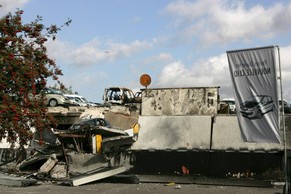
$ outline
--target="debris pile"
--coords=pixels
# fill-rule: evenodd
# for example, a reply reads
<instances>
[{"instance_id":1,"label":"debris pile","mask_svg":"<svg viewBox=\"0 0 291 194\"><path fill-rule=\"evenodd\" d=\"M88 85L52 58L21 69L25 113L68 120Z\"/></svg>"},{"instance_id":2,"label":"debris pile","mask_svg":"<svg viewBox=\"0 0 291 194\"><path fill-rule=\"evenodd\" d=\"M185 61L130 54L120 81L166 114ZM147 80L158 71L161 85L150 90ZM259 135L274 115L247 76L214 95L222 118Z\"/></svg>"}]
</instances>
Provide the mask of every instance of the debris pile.
<instances>
[{"instance_id":1,"label":"debris pile","mask_svg":"<svg viewBox=\"0 0 291 194\"><path fill-rule=\"evenodd\" d=\"M33 140L30 145L26 150L27 158L17 162L17 158L19 158L20 154L12 154L13 157L0 162L1 171L6 173L20 175L38 180L61 181L72 186L77 186L98 180L128 171L131 167L130 162L131 156L129 149L133 143L137 140L138 130L133 128L126 130L119 129L111 127L109 123L104 118L89 119L73 125L68 130L56 130L42 133L36 132ZM39 143L41 136L42 137L41 146Z\"/></svg>"}]
</instances>

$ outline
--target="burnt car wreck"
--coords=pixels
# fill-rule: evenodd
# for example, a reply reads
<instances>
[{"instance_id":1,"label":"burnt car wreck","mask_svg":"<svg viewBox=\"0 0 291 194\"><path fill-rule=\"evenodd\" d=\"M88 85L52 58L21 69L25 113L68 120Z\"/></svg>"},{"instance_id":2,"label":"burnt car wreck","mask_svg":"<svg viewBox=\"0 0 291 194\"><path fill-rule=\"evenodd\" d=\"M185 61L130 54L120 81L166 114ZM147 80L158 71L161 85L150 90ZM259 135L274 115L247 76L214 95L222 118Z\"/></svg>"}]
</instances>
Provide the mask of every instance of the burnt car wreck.
<instances>
[{"instance_id":1,"label":"burnt car wreck","mask_svg":"<svg viewBox=\"0 0 291 194\"><path fill-rule=\"evenodd\" d=\"M8 152L2 153L2 160L0 164L2 172L21 175L30 178L28 182L27 178L19 185L32 184L36 182L31 180L47 180L60 181L65 184L72 186L77 186L98 180L128 171L131 167L130 161L131 155L128 149L137 139L138 130L129 129L125 130L112 127L104 118L93 118L75 124L66 130L61 130L47 131L40 134L35 131L34 139L29 147L21 152L15 153L9 156ZM26 155L22 161L18 161L22 154ZM8 156L3 157L3 153ZM42 137L41 144L39 142Z\"/></svg>"}]
</instances>

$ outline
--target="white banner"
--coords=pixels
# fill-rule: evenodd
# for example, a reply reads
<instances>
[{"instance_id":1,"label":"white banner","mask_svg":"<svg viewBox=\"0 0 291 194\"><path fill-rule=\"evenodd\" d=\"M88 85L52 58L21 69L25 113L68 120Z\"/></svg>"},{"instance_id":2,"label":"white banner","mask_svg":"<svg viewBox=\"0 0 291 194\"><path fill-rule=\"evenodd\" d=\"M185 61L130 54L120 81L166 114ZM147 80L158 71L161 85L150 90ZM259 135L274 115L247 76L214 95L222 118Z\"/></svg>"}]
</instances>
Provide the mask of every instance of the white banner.
<instances>
[{"instance_id":1,"label":"white banner","mask_svg":"<svg viewBox=\"0 0 291 194\"><path fill-rule=\"evenodd\" d=\"M233 83L236 106L238 120L244 141L251 142L259 142L280 143L279 110L276 73L276 62L275 47L271 46L272 47L266 47L232 51L227 51L227 54L232 82Z\"/></svg>"}]
</instances>

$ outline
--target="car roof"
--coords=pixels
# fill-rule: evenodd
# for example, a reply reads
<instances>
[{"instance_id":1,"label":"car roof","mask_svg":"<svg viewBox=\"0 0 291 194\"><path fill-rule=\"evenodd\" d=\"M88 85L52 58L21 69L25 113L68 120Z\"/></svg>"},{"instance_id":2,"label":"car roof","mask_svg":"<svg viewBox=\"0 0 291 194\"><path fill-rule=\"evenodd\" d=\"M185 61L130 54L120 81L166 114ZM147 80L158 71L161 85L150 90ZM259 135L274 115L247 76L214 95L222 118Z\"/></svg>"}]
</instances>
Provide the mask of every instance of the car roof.
<instances>
[{"instance_id":1,"label":"car roof","mask_svg":"<svg viewBox=\"0 0 291 194\"><path fill-rule=\"evenodd\" d=\"M64 96L73 97L75 97L84 98L84 97L80 95L70 94L64 94Z\"/></svg>"}]
</instances>

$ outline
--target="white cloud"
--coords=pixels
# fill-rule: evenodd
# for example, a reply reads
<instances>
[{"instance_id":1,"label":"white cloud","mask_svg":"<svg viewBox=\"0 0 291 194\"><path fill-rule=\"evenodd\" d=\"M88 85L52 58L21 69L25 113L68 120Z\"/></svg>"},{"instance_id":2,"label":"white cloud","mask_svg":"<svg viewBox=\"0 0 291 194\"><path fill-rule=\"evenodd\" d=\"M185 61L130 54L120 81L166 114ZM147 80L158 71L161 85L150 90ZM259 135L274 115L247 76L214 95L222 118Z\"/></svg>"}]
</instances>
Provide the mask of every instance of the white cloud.
<instances>
[{"instance_id":1,"label":"white cloud","mask_svg":"<svg viewBox=\"0 0 291 194\"><path fill-rule=\"evenodd\" d=\"M176 35L173 39L183 42L194 42L196 37L205 45L212 45L216 43L227 43L240 40L251 41L256 38L261 39L268 39L273 37L277 33L283 33L291 29L291 20L287 19L291 17L291 3L284 5L279 3L275 3L268 7L264 7L263 5L255 5L249 8L245 5L245 1L217 0L214 4L212 0L199 0L197 1L176 1L170 4L165 8L164 13L175 16L174 26L178 29Z\"/></svg>"},{"instance_id":2,"label":"white cloud","mask_svg":"<svg viewBox=\"0 0 291 194\"><path fill-rule=\"evenodd\" d=\"M135 53L145 50L146 50L152 47L152 44L150 43L149 42L136 40L128 44L112 43L114 42L109 43L108 46L109 52L108 52L111 59L119 58L128 57Z\"/></svg>"},{"instance_id":3,"label":"white cloud","mask_svg":"<svg viewBox=\"0 0 291 194\"><path fill-rule=\"evenodd\" d=\"M290 55L291 51L291 45L286 47L281 47L280 49L281 63L282 71L285 72L291 73L291 59ZM291 76L290 73L288 77L285 77L291 80Z\"/></svg>"},{"instance_id":4,"label":"white cloud","mask_svg":"<svg viewBox=\"0 0 291 194\"><path fill-rule=\"evenodd\" d=\"M229 75L227 59L225 54L215 57L213 57L203 61L202 60L195 63L192 67L188 68L181 62L175 62L171 63L164 67L164 68L159 76L158 75L159 79L157 85L160 87L189 87L216 86L227 85L229 88L229 76L224 75Z\"/></svg>"},{"instance_id":5,"label":"white cloud","mask_svg":"<svg viewBox=\"0 0 291 194\"><path fill-rule=\"evenodd\" d=\"M161 53L155 56L153 56L143 60L143 63L146 64L150 64L155 65L168 62L173 61L174 58L173 57L170 53Z\"/></svg>"},{"instance_id":6,"label":"white cloud","mask_svg":"<svg viewBox=\"0 0 291 194\"><path fill-rule=\"evenodd\" d=\"M96 39L91 41L80 46L79 47L68 42L63 42L59 40L51 41L47 43L48 52L51 57L65 62L69 64L79 66L77 67L82 67L86 66L87 67L95 64L101 61L108 60L112 61L121 58L129 57L134 54L150 48L151 44L145 41L134 41L128 44L115 43L111 42L101 42Z\"/></svg>"},{"instance_id":7,"label":"white cloud","mask_svg":"<svg viewBox=\"0 0 291 194\"><path fill-rule=\"evenodd\" d=\"M1 10L0 13L0 17L5 15L6 14L10 12L15 12L17 8L21 9L25 4L29 2L29 0L0 0L0 5L2 5L2 7L0 9Z\"/></svg>"},{"instance_id":8,"label":"white cloud","mask_svg":"<svg viewBox=\"0 0 291 194\"><path fill-rule=\"evenodd\" d=\"M282 73L283 97L291 102L291 65L291 60L290 56L291 50L291 45L289 46L280 48L280 54Z\"/></svg>"},{"instance_id":9,"label":"white cloud","mask_svg":"<svg viewBox=\"0 0 291 194\"><path fill-rule=\"evenodd\" d=\"M221 95L224 97L231 97L233 94L232 86L226 54L223 54L198 61L189 68L181 62L174 62L169 64L165 66L158 77L156 87L199 87L220 86ZM291 46L289 46L280 48L280 55L282 71L283 85L283 92L284 98L289 100L291 102L291 59L289 56L291 52Z\"/></svg>"}]
</instances>

